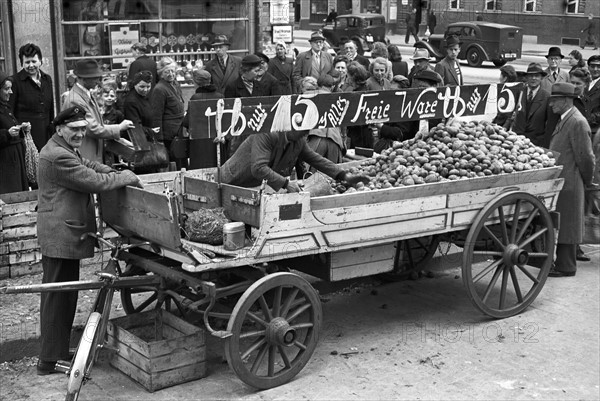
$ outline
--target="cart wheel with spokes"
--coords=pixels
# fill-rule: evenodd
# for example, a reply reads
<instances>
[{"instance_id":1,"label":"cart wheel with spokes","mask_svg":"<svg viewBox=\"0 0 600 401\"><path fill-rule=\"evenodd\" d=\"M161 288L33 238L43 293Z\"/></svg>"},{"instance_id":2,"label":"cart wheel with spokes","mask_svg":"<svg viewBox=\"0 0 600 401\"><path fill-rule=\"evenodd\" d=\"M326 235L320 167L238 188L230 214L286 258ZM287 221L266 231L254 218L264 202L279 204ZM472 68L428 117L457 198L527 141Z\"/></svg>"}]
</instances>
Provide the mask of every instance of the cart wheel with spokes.
<instances>
[{"instance_id":1,"label":"cart wheel with spokes","mask_svg":"<svg viewBox=\"0 0 600 401\"><path fill-rule=\"evenodd\" d=\"M308 362L316 347L322 321L322 308L317 292L306 280L295 274L286 272L271 274L260 279L245 291L235 306L228 324L228 331L233 334L225 341L225 352L229 365L243 382L258 389L266 389L285 384L298 374Z\"/></svg>"},{"instance_id":2,"label":"cart wheel with spokes","mask_svg":"<svg viewBox=\"0 0 600 401\"><path fill-rule=\"evenodd\" d=\"M178 300L171 296L169 296L169 292L160 290L158 287L137 287L135 288L123 288L120 290L121 294L121 303L126 314L138 313L154 309L160 307L181 317L185 317L186 312L185 309Z\"/></svg>"},{"instance_id":3,"label":"cart wheel with spokes","mask_svg":"<svg viewBox=\"0 0 600 401\"><path fill-rule=\"evenodd\" d=\"M522 192L512 192L500 196L486 205L478 214L470 229L464 246L462 270L463 281L468 291L469 296L476 307L486 314L495 318L503 318L513 316L525 310L533 301L542 289L552 265L554 250L554 229L552 219L544 204L533 195ZM481 249L481 244L489 244L486 249Z\"/></svg>"},{"instance_id":4,"label":"cart wheel with spokes","mask_svg":"<svg viewBox=\"0 0 600 401\"><path fill-rule=\"evenodd\" d=\"M101 314L93 311L90 315L86 324L69 371L69 377L66 397L66 401L73 401L77 400L82 386L89 374L91 367L94 362L100 340L100 336L99 331L101 323Z\"/></svg>"}]
</instances>

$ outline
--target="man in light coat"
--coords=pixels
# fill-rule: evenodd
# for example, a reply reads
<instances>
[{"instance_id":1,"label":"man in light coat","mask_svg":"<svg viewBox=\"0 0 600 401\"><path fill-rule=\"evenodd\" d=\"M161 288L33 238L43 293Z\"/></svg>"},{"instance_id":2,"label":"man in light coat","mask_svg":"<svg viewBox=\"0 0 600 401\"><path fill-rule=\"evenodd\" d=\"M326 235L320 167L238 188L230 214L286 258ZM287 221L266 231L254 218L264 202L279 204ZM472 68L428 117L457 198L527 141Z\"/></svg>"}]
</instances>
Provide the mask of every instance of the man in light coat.
<instances>
[{"instance_id":1,"label":"man in light coat","mask_svg":"<svg viewBox=\"0 0 600 401\"><path fill-rule=\"evenodd\" d=\"M103 124L102 113L96 100L90 90L95 89L100 83L102 76L102 72L98 64L95 60L79 60L76 65L74 72L78 80L68 93L62 106L63 110L75 106L85 111L85 116L88 123L86 132L80 150L81 155L86 159L102 163L103 161L104 139L120 139L120 132L135 127L131 120L124 120L119 124Z\"/></svg>"},{"instance_id":2,"label":"man in light coat","mask_svg":"<svg viewBox=\"0 0 600 401\"><path fill-rule=\"evenodd\" d=\"M217 88L217 92L224 93L227 86L239 77L239 70L241 63L241 58L237 56L228 54L230 43L226 35L217 35L215 41L212 45L217 57L207 62L204 69L211 74L211 80L213 84Z\"/></svg>"},{"instance_id":3,"label":"man in light coat","mask_svg":"<svg viewBox=\"0 0 600 401\"><path fill-rule=\"evenodd\" d=\"M542 81L541 86L549 93L553 84L559 82L570 82L570 79L568 71L561 69L560 65L564 57L561 53L561 49L558 47L550 47L547 55L546 56L548 64L548 68L545 70L547 74Z\"/></svg>"},{"instance_id":4,"label":"man in light coat","mask_svg":"<svg viewBox=\"0 0 600 401\"><path fill-rule=\"evenodd\" d=\"M573 99L576 95L575 86L569 83L554 83L549 101L553 112L561 117L552 134L550 145L550 149L560 153L557 163L563 167L560 177L564 179L564 185L558 197L557 210L560 214L560 222L554 267L549 273L549 277L557 277L574 276L577 270L576 261L576 246L582 242L584 226L585 187L592 184L595 165L595 159L592 148L590 128L585 118L573 105Z\"/></svg>"},{"instance_id":5,"label":"man in light coat","mask_svg":"<svg viewBox=\"0 0 600 401\"><path fill-rule=\"evenodd\" d=\"M96 232L96 226L92 194L110 190L130 185L143 187L139 179L131 170L116 171L105 165L82 158L79 152L87 132L87 112L77 105L66 109L57 115L53 122L56 127L56 132L40 152L38 175L39 188L38 199L37 236L42 255L43 283L50 283L79 280L79 271L80 259L92 257L94 253L94 243L92 238L81 240L81 235L88 232ZM39 375L57 373L55 366L57 360L69 360L69 340L77 303L77 291L42 293L40 312L41 347L37 371Z\"/></svg>"},{"instance_id":6,"label":"man in light coat","mask_svg":"<svg viewBox=\"0 0 600 401\"><path fill-rule=\"evenodd\" d=\"M293 76L296 93L301 93L301 80L309 75L317 79L323 74L327 73L332 69L333 63L333 58L329 53L323 50L325 39L319 32L313 32L309 41L311 46L311 50L299 54L296 60L293 72Z\"/></svg>"}]
</instances>

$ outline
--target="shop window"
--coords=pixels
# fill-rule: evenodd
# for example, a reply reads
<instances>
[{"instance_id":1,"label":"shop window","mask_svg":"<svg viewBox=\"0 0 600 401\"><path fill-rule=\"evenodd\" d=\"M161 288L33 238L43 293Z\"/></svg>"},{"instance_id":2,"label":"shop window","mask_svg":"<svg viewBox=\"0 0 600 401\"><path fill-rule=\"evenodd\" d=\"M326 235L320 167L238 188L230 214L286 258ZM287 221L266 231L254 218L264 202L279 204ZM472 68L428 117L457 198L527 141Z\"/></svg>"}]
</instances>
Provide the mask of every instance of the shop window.
<instances>
[{"instance_id":1,"label":"shop window","mask_svg":"<svg viewBox=\"0 0 600 401\"><path fill-rule=\"evenodd\" d=\"M310 23L323 23L327 16L329 12L328 5L328 0L310 0Z\"/></svg>"},{"instance_id":2,"label":"shop window","mask_svg":"<svg viewBox=\"0 0 600 401\"><path fill-rule=\"evenodd\" d=\"M527 12L533 12L537 11L537 0L524 0L524 11Z\"/></svg>"},{"instance_id":3,"label":"shop window","mask_svg":"<svg viewBox=\"0 0 600 401\"><path fill-rule=\"evenodd\" d=\"M449 8L452 9L457 10L462 8L462 0L450 0L449 3Z\"/></svg>"},{"instance_id":4,"label":"shop window","mask_svg":"<svg viewBox=\"0 0 600 401\"><path fill-rule=\"evenodd\" d=\"M502 0L486 0L486 4L485 9L491 11L498 11L502 10L501 1Z\"/></svg>"},{"instance_id":5,"label":"shop window","mask_svg":"<svg viewBox=\"0 0 600 401\"><path fill-rule=\"evenodd\" d=\"M73 69L77 60L83 58L96 58L106 70L126 69L127 65L133 60L130 50L132 44L139 41L148 45L149 53L156 59L165 56L171 56L181 64L199 65L213 57L214 53L211 44L217 34L225 34L229 39L232 53L242 55L249 52L250 42L249 11L245 0L214 1L182 0L63 0L62 29L63 27L65 61L67 70Z\"/></svg>"},{"instance_id":6,"label":"shop window","mask_svg":"<svg viewBox=\"0 0 600 401\"><path fill-rule=\"evenodd\" d=\"M580 13L582 12L579 0L567 0L566 5L566 12L569 14L575 14Z\"/></svg>"}]
</instances>

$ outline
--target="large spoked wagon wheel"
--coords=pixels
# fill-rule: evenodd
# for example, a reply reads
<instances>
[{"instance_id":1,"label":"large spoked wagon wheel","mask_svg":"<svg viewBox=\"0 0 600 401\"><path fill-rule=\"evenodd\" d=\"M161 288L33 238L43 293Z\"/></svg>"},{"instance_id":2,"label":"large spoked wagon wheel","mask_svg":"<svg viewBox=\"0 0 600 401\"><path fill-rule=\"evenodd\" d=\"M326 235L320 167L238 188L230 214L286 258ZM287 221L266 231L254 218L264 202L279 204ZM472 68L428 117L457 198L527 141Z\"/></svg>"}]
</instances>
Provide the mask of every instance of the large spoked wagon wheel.
<instances>
[{"instance_id":1,"label":"large spoked wagon wheel","mask_svg":"<svg viewBox=\"0 0 600 401\"><path fill-rule=\"evenodd\" d=\"M510 317L523 311L532 303L542 289L552 265L554 250L554 229L552 219L544 204L537 198L525 192L511 192L497 198L485 206L476 217L469 231L464 248L462 269L463 281L475 306L488 315L497 318Z\"/></svg>"},{"instance_id":2,"label":"large spoked wagon wheel","mask_svg":"<svg viewBox=\"0 0 600 401\"><path fill-rule=\"evenodd\" d=\"M186 311L179 301L174 297L170 296L169 291L164 291L157 287L152 286L148 287L144 287L126 288L121 288L121 303L126 314L138 313L158 308L162 308L181 317L185 317Z\"/></svg>"},{"instance_id":3,"label":"large spoked wagon wheel","mask_svg":"<svg viewBox=\"0 0 600 401\"><path fill-rule=\"evenodd\" d=\"M258 389L267 389L287 383L300 372L308 362L317 345L322 319L322 310L320 300L316 291L306 280L295 274L286 272L272 274L260 279L245 291L235 306L228 324L228 330L233 335L226 339L225 352L229 365L243 382Z\"/></svg>"},{"instance_id":4,"label":"large spoked wagon wheel","mask_svg":"<svg viewBox=\"0 0 600 401\"><path fill-rule=\"evenodd\" d=\"M80 341L70 368L68 384L67 388L66 401L77 401L82 386L88 376L101 340L100 336L101 314L93 311L90 315L86 324Z\"/></svg>"}]
</instances>

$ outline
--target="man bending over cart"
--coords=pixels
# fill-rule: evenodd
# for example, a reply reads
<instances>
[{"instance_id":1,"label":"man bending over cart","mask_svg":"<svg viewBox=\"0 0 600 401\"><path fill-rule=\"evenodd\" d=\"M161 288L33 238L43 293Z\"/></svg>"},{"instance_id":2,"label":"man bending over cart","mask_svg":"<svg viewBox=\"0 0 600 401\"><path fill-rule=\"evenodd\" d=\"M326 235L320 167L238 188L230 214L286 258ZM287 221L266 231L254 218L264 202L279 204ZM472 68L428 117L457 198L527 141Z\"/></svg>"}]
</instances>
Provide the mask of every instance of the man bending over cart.
<instances>
[{"instance_id":1,"label":"man bending over cart","mask_svg":"<svg viewBox=\"0 0 600 401\"><path fill-rule=\"evenodd\" d=\"M66 109L57 115L53 122L56 132L40 152L39 159L38 179L39 183L37 233L42 255L43 283L50 283L79 280L79 269L80 259L92 257L94 253L94 243L92 238L81 240L82 233L96 232L96 226L93 200L91 194L123 187L129 185L143 187L139 179L131 170L116 171L105 165L82 158L79 152L88 125L85 109L75 106ZM40 309L41 335L41 347L37 370L38 375L57 373L56 364L57 360L69 360L69 341L77 304L77 291L42 292Z\"/></svg>"},{"instance_id":2,"label":"man bending over cart","mask_svg":"<svg viewBox=\"0 0 600 401\"><path fill-rule=\"evenodd\" d=\"M305 138L309 131L290 131L286 132L271 132L251 135L222 167L221 179L223 183L245 187L259 186L265 179L270 187L277 191L284 188L288 192L300 192L301 189L297 182L289 180L289 176L297 160L303 161L325 174L337 180L353 185L361 181L364 183L368 182L368 178L363 176L351 174L329 160L318 154L308 147Z\"/></svg>"}]
</instances>

